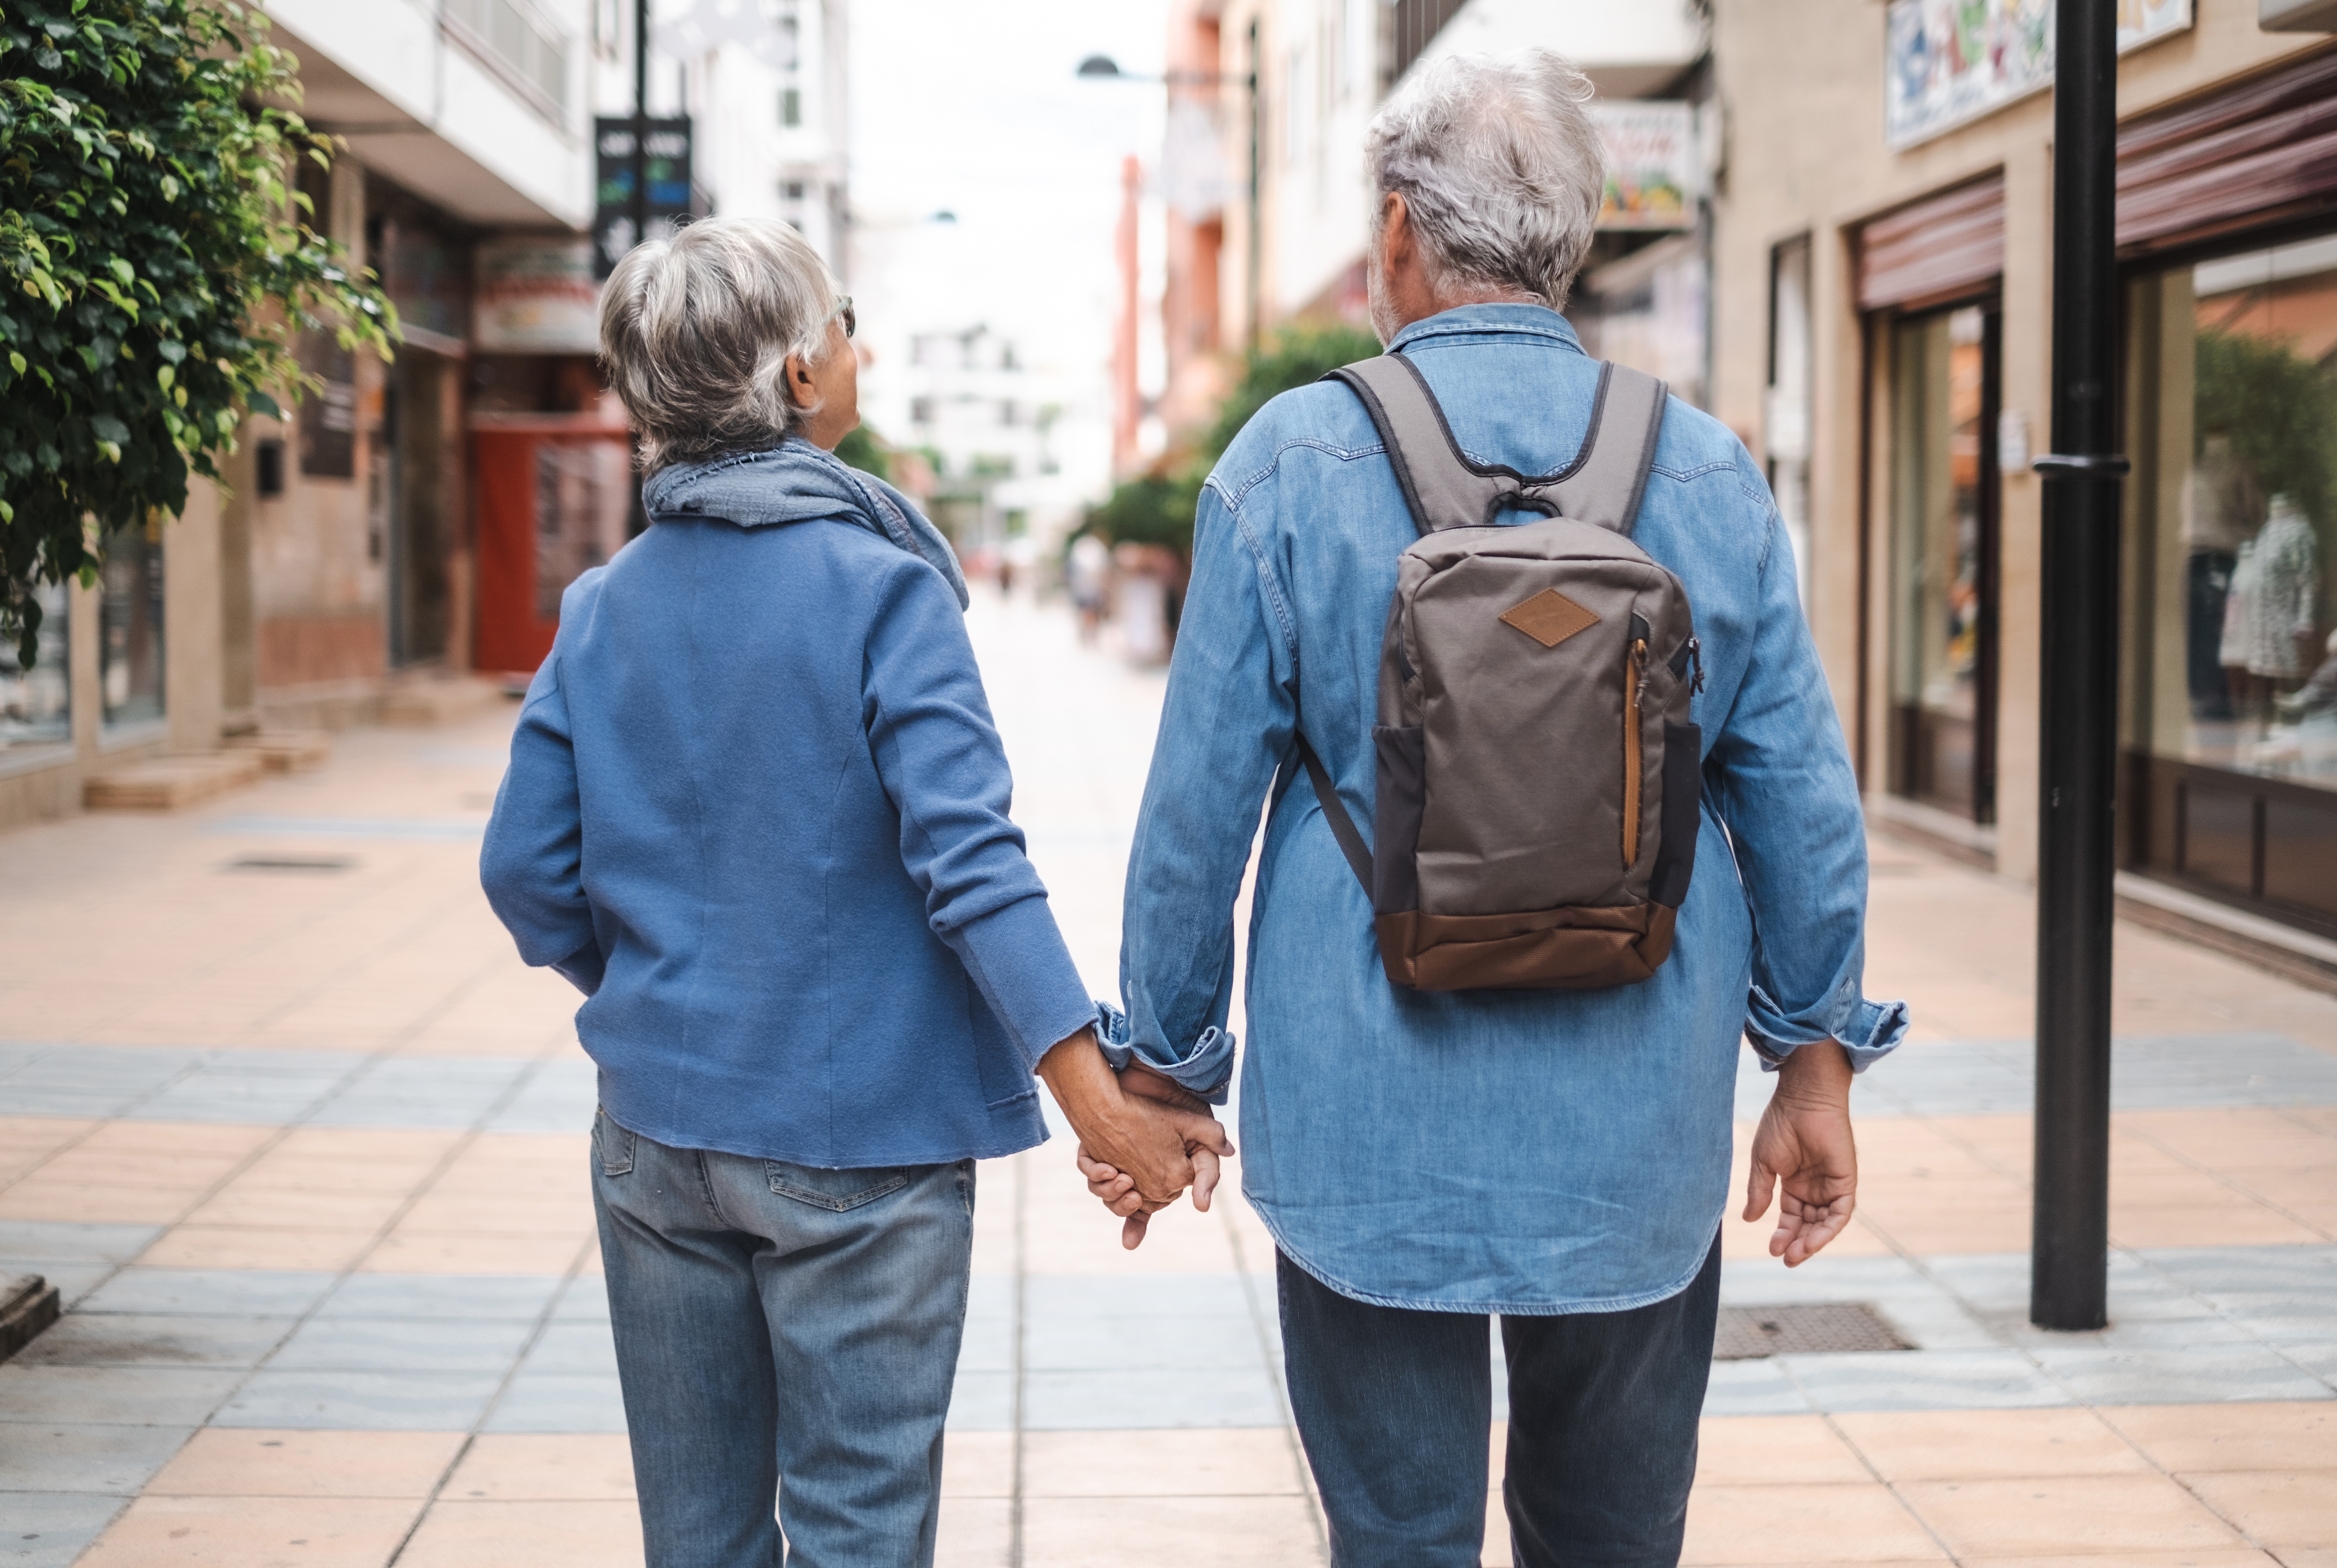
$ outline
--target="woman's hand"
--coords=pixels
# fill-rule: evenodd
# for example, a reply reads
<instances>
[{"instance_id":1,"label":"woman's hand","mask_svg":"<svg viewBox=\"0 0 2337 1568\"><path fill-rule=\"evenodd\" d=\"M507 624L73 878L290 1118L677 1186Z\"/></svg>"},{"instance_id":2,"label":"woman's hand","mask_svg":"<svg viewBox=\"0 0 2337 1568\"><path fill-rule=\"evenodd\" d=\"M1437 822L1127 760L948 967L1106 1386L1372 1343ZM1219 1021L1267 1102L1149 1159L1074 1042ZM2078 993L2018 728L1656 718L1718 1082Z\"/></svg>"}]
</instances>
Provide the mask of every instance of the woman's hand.
<instances>
[{"instance_id":1,"label":"woman's hand","mask_svg":"<svg viewBox=\"0 0 2337 1568\"><path fill-rule=\"evenodd\" d=\"M1103 1057L1090 1030L1084 1030L1052 1047L1037 1068L1071 1123L1082 1146L1132 1181L1132 1190L1154 1209L1165 1207L1196 1180L1195 1151L1208 1161L1211 1188L1216 1181L1216 1155L1232 1152L1214 1117L1163 1098L1152 1086L1124 1083Z\"/></svg>"},{"instance_id":2,"label":"woman's hand","mask_svg":"<svg viewBox=\"0 0 2337 1568\"><path fill-rule=\"evenodd\" d=\"M1124 1093L1168 1106L1194 1120L1203 1122L1217 1135L1213 1141L1198 1138L1188 1142L1187 1153L1194 1167L1194 1208L1206 1213L1220 1177L1220 1156L1234 1153L1206 1102L1173 1081L1139 1063L1132 1063L1120 1074ZM1142 1243L1151 1213L1168 1205L1147 1200L1131 1177L1095 1155L1082 1141L1076 1150L1075 1161L1090 1191L1109 1210L1123 1219L1122 1246L1132 1250Z\"/></svg>"}]
</instances>

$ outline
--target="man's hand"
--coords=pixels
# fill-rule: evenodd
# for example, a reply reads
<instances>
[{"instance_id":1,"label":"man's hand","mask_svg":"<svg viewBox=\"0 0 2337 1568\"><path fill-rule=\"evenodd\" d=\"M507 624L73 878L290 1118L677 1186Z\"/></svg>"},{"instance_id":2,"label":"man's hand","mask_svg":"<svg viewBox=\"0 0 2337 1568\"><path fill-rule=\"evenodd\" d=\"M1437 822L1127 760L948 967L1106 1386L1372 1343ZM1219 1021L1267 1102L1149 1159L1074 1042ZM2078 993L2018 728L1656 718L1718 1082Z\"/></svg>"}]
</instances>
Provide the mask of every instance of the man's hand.
<instances>
[{"instance_id":1,"label":"man's hand","mask_svg":"<svg viewBox=\"0 0 2337 1568\"><path fill-rule=\"evenodd\" d=\"M1188 1150L1206 1153L1214 1186L1216 1155L1232 1152L1214 1118L1132 1090L1110 1066L1090 1030L1083 1030L1053 1046L1037 1067L1076 1132L1081 1146L1112 1167L1117 1179L1128 1181L1129 1193L1152 1209L1165 1207L1196 1180L1196 1163Z\"/></svg>"},{"instance_id":2,"label":"man's hand","mask_svg":"<svg viewBox=\"0 0 2337 1568\"><path fill-rule=\"evenodd\" d=\"M1757 1220L1768 1208L1773 1191L1782 1181L1778 1224L1769 1241L1769 1252L1794 1268L1816 1254L1845 1227L1854 1209L1856 1158L1848 1104L1853 1069L1840 1044L1828 1041L1797 1047L1780 1066L1777 1085L1753 1140L1745 1220Z\"/></svg>"},{"instance_id":3,"label":"man's hand","mask_svg":"<svg viewBox=\"0 0 2337 1568\"><path fill-rule=\"evenodd\" d=\"M1198 1135L1188 1139L1186 1151L1195 1168L1193 1191L1195 1209L1207 1212L1220 1175L1220 1156L1234 1153L1206 1102L1167 1077L1133 1062L1121 1074L1122 1088L1128 1094L1165 1105L1190 1119L1186 1125ZM1130 1177L1095 1155L1083 1141L1075 1152L1075 1161L1090 1190L1111 1212L1123 1218L1122 1246L1134 1250L1144 1240L1150 1214L1168 1205L1147 1201ZM1191 1128L1191 1122L1203 1122L1203 1128Z\"/></svg>"}]
</instances>

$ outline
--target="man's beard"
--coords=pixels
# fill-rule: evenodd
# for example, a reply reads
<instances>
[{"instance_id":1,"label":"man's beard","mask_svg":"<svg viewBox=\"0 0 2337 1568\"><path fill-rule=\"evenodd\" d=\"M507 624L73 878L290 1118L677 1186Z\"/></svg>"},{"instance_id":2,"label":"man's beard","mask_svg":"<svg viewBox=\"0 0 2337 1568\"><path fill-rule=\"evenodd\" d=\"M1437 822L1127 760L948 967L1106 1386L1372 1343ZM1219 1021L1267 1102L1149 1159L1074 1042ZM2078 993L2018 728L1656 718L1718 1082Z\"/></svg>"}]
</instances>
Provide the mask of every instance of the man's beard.
<instances>
[{"instance_id":1,"label":"man's beard","mask_svg":"<svg viewBox=\"0 0 2337 1568\"><path fill-rule=\"evenodd\" d=\"M1394 308L1387 297L1383 278L1382 248L1375 235L1367 253L1367 308L1373 328L1384 347L1391 343L1403 325L1396 318Z\"/></svg>"}]
</instances>

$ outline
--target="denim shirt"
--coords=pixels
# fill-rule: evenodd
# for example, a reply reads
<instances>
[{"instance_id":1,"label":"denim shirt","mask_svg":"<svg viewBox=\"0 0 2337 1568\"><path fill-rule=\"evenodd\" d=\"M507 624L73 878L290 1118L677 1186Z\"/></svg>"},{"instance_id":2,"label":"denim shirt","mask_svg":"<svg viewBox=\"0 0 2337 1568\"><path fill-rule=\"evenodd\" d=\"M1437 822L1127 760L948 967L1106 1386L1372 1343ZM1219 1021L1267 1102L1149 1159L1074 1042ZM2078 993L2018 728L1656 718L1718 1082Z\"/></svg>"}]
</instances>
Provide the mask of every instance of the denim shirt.
<instances>
[{"instance_id":1,"label":"denim shirt","mask_svg":"<svg viewBox=\"0 0 2337 1568\"><path fill-rule=\"evenodd\" d=\"M1293 1262L1350 1298L1404 1308L1532 1315L1629 1309L1685 1289L1707 1256L1727 1194L1737 1043L1746 1035L1770 1065L1803 1044L1839 1039L1861 1069L1895 1045L1907 1027L1904 1004L1876 1005L1861 995L1866 864L1861 802L1827 685L1797 601L1794 564L1765 484L1741 444L1712 417L1670 402L1633 537L1687 588L1707 679L1692 716L1703 727L1705 803L1695 869L1669 960L1647 982L1603 990L1424 993L1392 986L1377 956L1371 907L1292 757L1300 723L1368 841L1375 791L1374 717L1382 632L1402 551L1418 536L1383 445L1354 393L1325 382L1276 397L1244 429L1209 476L1198 504L1191 577L1127 883L1121 977L1127 1011L1109 1045L1221 1101L1232 1067L1233 909L1264 798L1270 797L1250 922L1240 1109L1244 1190ZM1564 466L1582 444L1598 370L1561 317L1539 306L1465 306L1412 325L1395 338L1431 386L1468 456L1540 475Z\"/></svg>"}]
</instances>

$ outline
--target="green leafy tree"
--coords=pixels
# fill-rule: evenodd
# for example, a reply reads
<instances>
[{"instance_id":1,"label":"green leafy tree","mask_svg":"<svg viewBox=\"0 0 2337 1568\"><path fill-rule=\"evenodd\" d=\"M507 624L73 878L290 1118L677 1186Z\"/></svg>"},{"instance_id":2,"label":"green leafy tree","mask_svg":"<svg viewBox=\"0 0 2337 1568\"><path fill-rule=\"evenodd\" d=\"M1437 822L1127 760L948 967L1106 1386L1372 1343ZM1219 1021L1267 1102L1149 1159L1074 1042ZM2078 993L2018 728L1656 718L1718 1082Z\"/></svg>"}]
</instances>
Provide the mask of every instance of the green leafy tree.
<instances>
[{"instance_id":1,"label":"green leafy tree","mask_svg":"<svg viewBox=\"0 0 2337 1568\"><path fill-rule=\"evenodd\" d=\"M1083 528L1114 543L1161 544L1189 558L1198 496L1209 471L1247 423L1274 397L1320 379L1326 372L1380 352L1378 339L1366 330L1341 322L1294 325L1247 353L1242 377L1220 404L1217 416L1198 448L1183 461L1163 465L1158 471L1118 485L1109 501L1091 511Z\"/></svg>"},{"instance_id":2,"label":"green leafy tree","mask_svg":"<svg viewBox=\"0 0 2337 1568\"><path fill-rule=\"evenodd\" d=\"M272 392L297 397L309 383L292 356L298 333L322 332L388 358L396 318L385 297L311 222L315 213L287 179L297 157L328 164L331 144L280 103L298 102L296 60L264 42L266 19L235 0L6 0L0 7L0 636L15 637L24 666L37 657L38 586L76 577L90 583L116 529L184 510L191 475L214 478L245 411L279 412Z\"/></svg>"},{"instance_id":3,"label":"green leafy tree","mask_svg":"<svg viewBox=\"0 0 2337 1568\"><path fill-rule=\"evenodd\" d=\"M889 482L893 479L892 454L890 449L865 426L860 426L846 434L835 448L835 455L848 466Z\"/></svg>"}]
</instances>

